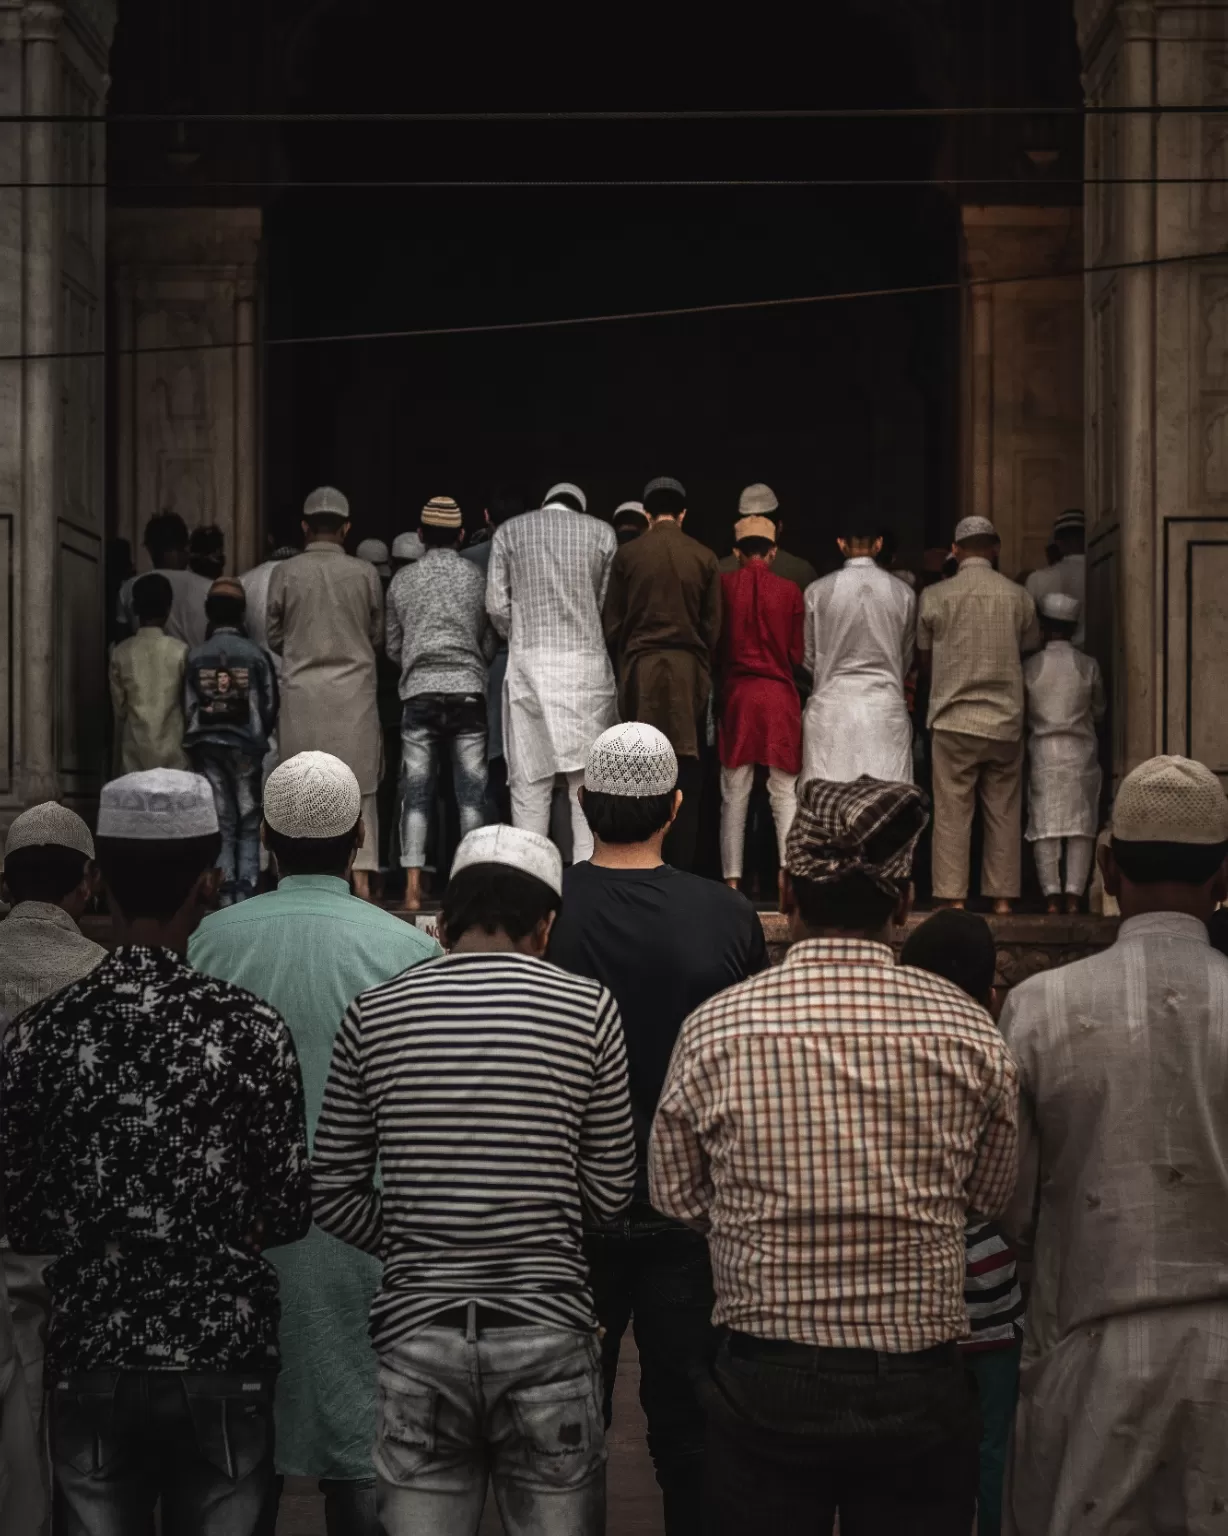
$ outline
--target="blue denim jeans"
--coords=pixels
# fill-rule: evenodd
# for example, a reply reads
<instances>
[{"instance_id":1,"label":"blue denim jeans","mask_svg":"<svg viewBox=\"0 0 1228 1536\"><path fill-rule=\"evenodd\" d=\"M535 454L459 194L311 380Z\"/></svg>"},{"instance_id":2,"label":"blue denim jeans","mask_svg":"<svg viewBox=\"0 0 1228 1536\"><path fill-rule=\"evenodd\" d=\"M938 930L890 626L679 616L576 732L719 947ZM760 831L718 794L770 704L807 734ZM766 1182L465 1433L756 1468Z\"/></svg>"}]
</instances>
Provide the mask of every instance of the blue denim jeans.
<instances>
[{"instance_id":1,"label":"blue denim jeans","mask_svg":"<svg viewBox=\"0 0 1228 1536\"><path fill-rule=\"evenodd\" d=\"M605 1529L605 1444L601 1413L601 1367L596 1335L540 1326L480 1328L429 1326L380 1354L379 1415L375 1456L380 1520L385 1536L477 1536L489 1480L508 1536L601 1536Z\"/></svg>"},{"instance_id":2,"label":"blue denim jeans","mask_svg":"<svg viewBox=\"0 0 1228 1536\"><path fill-rule=\"evenodd\" d=\"M161 1498L163 1529L175 1536L251 1536L269 1498L273 1477L273 1375L261 1372L211 1375L164 1371L97 1371L56 1381L50 1396L51 1457L54 1482L53 1526L58 1536L141 1536L153 1528L154 1507Z\"/></svg>"},{"instance_id":3,"label":"blue denim jeans","mask_svg":"<svg viewBox=\"0 0 1228 1536\"><path fill-rule=\"evenodd\" d=\"M461 838L483 824L487 773L486 756L486 703L481 695L427 693L413 696L404 702L402 722L402 782L401 865L407 868L421 868L425 864L428 829L434 807L441 749L447 744L451 750L453 786L458 806Z\"/></svg>"},{"instance_id":4,"label":"blue denim jeans","mask_svg":"<svg viewBox=\"0 0 1228 1536\"><path fill-rule=\"evenodd\" d=\"M263 755L249 754L238 748L202 742L190 749L193 769L207 779L212 789L222 842L219 864L223 874L221 901L225 906L254 895L259 879L259 869Z\"/></svg>"}]
</instances>

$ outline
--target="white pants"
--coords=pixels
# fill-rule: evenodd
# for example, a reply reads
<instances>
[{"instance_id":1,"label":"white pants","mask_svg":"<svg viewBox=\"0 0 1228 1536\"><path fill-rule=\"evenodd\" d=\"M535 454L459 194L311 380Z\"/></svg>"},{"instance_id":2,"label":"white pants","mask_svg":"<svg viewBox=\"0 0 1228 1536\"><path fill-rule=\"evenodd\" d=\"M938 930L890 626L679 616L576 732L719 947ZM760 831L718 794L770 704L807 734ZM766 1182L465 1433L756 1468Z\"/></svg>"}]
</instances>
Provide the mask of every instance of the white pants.
<instances>
[{"instance_id":1,"label":"white pants","mask_svg":"<svg viewBox=\"0 0 1228 1536\"><path fill-rule=\"evenodd\" d=\"M379 852L379 824L377 795L372 793L361 797L361 817L365 833L363 846L358 852L355 858L353 868L358 871L378 871L380 867Z\"/></svg>"},{"instance_id":2,"label":"white pants","mask_svg":"<svg viewBox=\"0 0 1228 1536\"><path fill-rule=\"evenodd\" d=\"M733 768L721 767L721 820L720 835L723 876L727 879L741 878L743 870L743 854L748 807L754 780L755 765L748 764ZM797 775L790 775L773 767L769 769L768 793L776 829L779 858L783 864L786 840L796 812Z\"/></svg>"},{"instance_id":3,"label":"white pants","mask_svg":"<svg viewBox=\"0 0 1228 1536\"><path fill-rule=\"evenodd\" d=\"M1063 841L1066 846L1066 865L1065 890L1067 894L1082 895L1091 870L1096 840L1089 836L1073 836L1068 838L1044 838L1033 840L1033 850L1042 891L1045 896L1054 896L1061 893L1060 860Z\"/></svg>"},{"instance_id":4,"label":"white pants","mask_svg":"<svg viewBox=\"0 0 1228 1536\"><path fill-rule=\"evenodd\" d=\"M550 813L555 775L527 782L512 780L509 785L513 825L548 837L550 828ZM565 774L571 809L573 844L573 863L589 860L594 850L593 837L578 799L578 792L583 782L583 769Z\"/></svg>"}]
</instances>

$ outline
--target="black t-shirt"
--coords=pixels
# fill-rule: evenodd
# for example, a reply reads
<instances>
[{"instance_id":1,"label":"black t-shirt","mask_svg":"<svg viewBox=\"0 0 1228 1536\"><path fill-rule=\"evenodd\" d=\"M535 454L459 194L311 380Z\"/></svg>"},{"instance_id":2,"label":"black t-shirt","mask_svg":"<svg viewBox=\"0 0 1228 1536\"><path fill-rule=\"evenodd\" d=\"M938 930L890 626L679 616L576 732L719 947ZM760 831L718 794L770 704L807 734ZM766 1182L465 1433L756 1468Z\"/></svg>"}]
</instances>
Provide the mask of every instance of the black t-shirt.
<instances>
[{"instance_id":1,"label":"black t-shirt","mask_svg":"<svg viewBox=\"0 0 1228 1536\"><path fill-rule=\"evenodd\" d=\"M601 981L618 1002L626 1039L637 1152L637 1198L647 1198L646 1156L648 1137L675 1042L685 1017L710 997L767 967L767 953L761 922L747 898L723 885L664 865L651 869L610 869L583 862L565 872L561 911L551 936L548 959L568 971Z\"/></svg>"}]
</instances>

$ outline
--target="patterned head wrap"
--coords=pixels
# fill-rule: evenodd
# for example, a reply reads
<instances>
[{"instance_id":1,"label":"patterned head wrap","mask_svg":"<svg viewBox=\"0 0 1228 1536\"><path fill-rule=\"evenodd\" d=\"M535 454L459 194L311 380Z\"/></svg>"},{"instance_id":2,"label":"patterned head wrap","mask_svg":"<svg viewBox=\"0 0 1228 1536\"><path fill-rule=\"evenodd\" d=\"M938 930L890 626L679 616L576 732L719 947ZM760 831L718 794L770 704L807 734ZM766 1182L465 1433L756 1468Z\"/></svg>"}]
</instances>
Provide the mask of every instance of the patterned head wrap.
<instances>
[{"instance_id":1,"label":"patterned head wrap","mask_svg":"<svg viewBox=\"0 0 1228 1536\"><path fill-rule=\"evenodd\" d=\"M790 874L817 884L832 883L853 874L862 874L885 893L894 895L910 875L915 844L929 820L929 803L925 794L913 784L879 781L864 775L851 783L811 779L800 792L797 812L787 840L785 862Z\"/></svg>"}]
</instances>

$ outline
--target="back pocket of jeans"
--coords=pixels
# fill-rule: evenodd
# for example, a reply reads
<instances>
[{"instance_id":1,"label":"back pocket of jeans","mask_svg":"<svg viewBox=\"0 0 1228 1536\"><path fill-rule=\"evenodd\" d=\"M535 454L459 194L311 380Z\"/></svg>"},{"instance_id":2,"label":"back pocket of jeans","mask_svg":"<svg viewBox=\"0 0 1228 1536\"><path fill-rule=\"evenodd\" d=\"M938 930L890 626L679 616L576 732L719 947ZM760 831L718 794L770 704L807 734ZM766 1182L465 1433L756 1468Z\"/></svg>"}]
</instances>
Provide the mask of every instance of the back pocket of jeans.
<instances>
[{"instance_id":1,"label":"back pocket of jeans","mask_svg":"<svg viewBox=\"0 0 1228 1536\"><path fill-rule=\"evenodd\" d=\"M558 1382L523 1388L508 1394L514 1421L522 1438L527 1458L536 1474L565 1486L582 1476L586 1468L604 1459L604 1437L597 1414L595 1377L582 1376Z\"/></svg>"},{"instance_id":2,"label":"back pocket of jeans","mask_svg":"<svg viewBox=\"0 0 1228 1536\"><path fill-rule=\"evenodd\" d=\"M237 1483L250 1476L273 1451L272 1381L267 1377L237 1378L215 1378L184 1375L183 1383L199 1456L227 1478Z\"/></svg>"},{"instance_id":3,"label":"back pocket of jeans","mask_svg":"<svg viewBox=\"0 0 1228 1536\"><path fill-rule=\"evenodd\" d=\"M436 1425L439 1391L425 1383L382 1366L378 1373L379 1399L378 1422L379 1426L374 1461L377 1474L394 1485L409 1481L432 1461L436 1447Z\"/></svg>"},{"instance_id":4,"label":"back pocket of jeans","mask_svg":"<svg viewBox=\"0 0 1228 1536\"><path fill-rule=\"evenodd\" d=\"M52 1454L55 1460L64 1462L80 1475L94 1476L103 1472L115 1457L118 1441L113 1392L93 1392L73 1391L70 1385L57 1385L50 1402Z\"/></svg>"}]
</instances>

